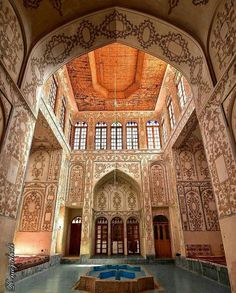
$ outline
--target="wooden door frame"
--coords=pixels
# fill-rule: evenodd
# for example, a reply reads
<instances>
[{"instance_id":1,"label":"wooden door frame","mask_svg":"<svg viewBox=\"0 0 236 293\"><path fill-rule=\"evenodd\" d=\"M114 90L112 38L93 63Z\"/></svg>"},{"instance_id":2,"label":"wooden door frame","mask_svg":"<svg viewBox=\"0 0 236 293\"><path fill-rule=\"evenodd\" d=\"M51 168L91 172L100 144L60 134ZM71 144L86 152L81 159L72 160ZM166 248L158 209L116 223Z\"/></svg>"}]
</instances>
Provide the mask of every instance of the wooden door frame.
<instances>
[{"instance_id":1,"label":"wooden door frame","mask_svg":"<svg viewBox=\"0 0 236 293\"><path fill-rule=\"evenodd\" d=\"M80 225L80 242L79 251L79 255L77 256L80 256L81 242L82 226L82 218L81 216L77 216L73 218L70 223L69 234L69 240L68 251L68 255L70 255L71 244L72 230L72 225ZM80 218L80 223L73 223L74 220L78 218Z\"/></svg>"},{"instance_id":2,"label":"wooden door frame","mask_svg":"<svg viewBox=\"0 0 236 293\"><path fill-rule=\"evenodd\" d=\"M136 223L128 223L128 220L131 218L127 219L126 225L127 241L127 254L130 255L140 255L140 250L141 252L140 245L140 229L139 231L140 227L139 222L138 220L134 218L136 221ZM132 226L136 226L138 227L137 231L138 229L138 233L139 249L139 253L129 253L128 248L128 225ZM132 239L133 241L136 239Z\"/></svg>"},{"instance_id":3,"label":"wooden door frame","mask_svg":"<svg viewBox=\"0 0 236 293\"><path fill-rule=\"evenodd\" d=\"M167 226L168 228L168 239L163 239L164 240L162 241L167 240L169 241L170 249L170 258L172 255L171 238L170 233L170 228L169 221L167 217L163 215L156 215L155 217L154 215L153 221L153 226L154 230L155 231L155 226L160 227L160 225ZM160 241L162 239L159 239L160 238L158 234L158 238L157 240L155 237L155 233L154 231L154 242L155 253L156 257L161 257L159 256L158 255L158 251L156 251L156 241ZM165 221L161 220L163 221L154 221L155 218L157 217L160 216L166 219ZM166 238L166 229L162 229L164 230L163 232L163 236L164 234ZM157 229L157 233L159 233L158 227Z\"/></svg>"},{"instance_id":4,"label":"wooden door frame","mask_svg":"<svg viewBox=\"0 0 236 293\"><path fill-rule=\"evenodd\" d=\"M108 224L109 226L108 219L105 217L98 217L95 222L95 240L94 251L94 255L108 255L109 238L108 231ZM107 237L106 242L107 240L106 254L102 253L97 253L97 226L100 225L102 226L105 225L107 226ZM102 218L103 218L108 222L105 224L98 224L97 221ZM102 232L102 229L101 230ZM101 252L101 249L100 250Z\"/></svg>"},{"instance_id":5,"label":"wooden door frame","mask_svg":"<svg viewBox=\"0 0 236 293\"><path fill-rule=\"evenodd\" d=\"M117 255L121 254L119 255L124 255L125 251L124 250L124 237L125 239L124 235L125 237L124 232L124 222L122 218L118 216L113 218L112 219L110 224L111 226L111 233L110 238L111 242L110 240L111 250L111 255ZM122 232L123 236L122 240L123 252L122 254L120 253L114 254L113 251L113 232L112 225L113 227L112 221L116 218L118 218L123 222L119 224L113 224L116 225L122 225Z\"/></svg>"}]
</instances>

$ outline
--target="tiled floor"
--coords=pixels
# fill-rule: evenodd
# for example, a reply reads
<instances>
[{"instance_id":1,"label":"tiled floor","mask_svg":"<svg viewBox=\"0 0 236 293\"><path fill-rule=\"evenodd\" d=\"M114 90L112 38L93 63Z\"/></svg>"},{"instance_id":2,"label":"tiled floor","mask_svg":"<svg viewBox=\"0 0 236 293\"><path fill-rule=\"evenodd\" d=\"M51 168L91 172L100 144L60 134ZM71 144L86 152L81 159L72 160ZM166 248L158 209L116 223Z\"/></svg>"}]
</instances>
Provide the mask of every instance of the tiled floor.
<instances>
[{"instance_id":1,"label":"tiled floor","mask_svg":"<svg viewBox=\"0 0 236 293\"><path fill-rule=\"evenodd\" d=\"M144 265L145 269L151 273L165 290L161 292L172 293L227 293L232 292L227 288L219 285L213 281L206 279L187 271L178 268L171 264L165 265L156 264L154 265ZM16 284L16 293L64 293L81 292L79 291L74 291L71 289L74 284L79 278L83 274L90 268L85 265L60 265L21 281ZM158 292L156 291L148 291L151 292Z\"/></svg>"}]
</instances>

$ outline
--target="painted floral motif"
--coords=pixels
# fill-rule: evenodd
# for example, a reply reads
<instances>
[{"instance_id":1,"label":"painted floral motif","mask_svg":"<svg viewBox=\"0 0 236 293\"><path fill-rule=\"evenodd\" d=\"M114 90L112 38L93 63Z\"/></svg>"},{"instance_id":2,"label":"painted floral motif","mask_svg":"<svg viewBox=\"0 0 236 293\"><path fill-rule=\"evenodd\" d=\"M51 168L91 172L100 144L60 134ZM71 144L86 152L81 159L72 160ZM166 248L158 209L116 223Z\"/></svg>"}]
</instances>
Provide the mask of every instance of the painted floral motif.
<instances>
[{"instance_id":1,"label":"painted floral motif","mask_svg":"<svg viewBox=\"0 0 236 293\"><path fill-rule=\"evenodd\" d=\"M0 58L3 62L7 68L9 73L10 73L15 81L17 79L23 57L24 48L23 47L23 40L21 31L19 23L17 18L10 4L6 0L2 0L0 3Z\"/></svg>"}]
</instances>

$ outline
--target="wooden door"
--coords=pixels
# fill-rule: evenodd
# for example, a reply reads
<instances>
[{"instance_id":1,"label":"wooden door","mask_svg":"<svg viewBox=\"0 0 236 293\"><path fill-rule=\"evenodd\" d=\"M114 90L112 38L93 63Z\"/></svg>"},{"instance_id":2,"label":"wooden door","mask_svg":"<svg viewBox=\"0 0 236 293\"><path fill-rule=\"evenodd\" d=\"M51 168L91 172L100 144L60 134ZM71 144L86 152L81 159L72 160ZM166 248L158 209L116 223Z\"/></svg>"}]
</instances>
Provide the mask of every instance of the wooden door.
<instances>
[{"instance_id":1,"label":"wooden door","mask_svg":"<svg viewBox=\"0 0 236 293\"><path fill-rule=\"evenodd\" d=\"M138 221L134 218L129 218L127 221L127 244L128 254L140 254L140 246L139 229L139 225Z\"/></svg>"},{"instance_id":2,"label":"wooden door","mask_svg":"<svg viewBox=\"0 0 236 293\"><path fill-rule=\"evenodd\" d=\"M163 217L158 219L160 220L158 221L154 219L154 227L155 249L156 257L161 257L159 258L166 257L171 257L171 245L169 231L169 226L167 218L163 216L160 217ZM165 223L164 221L165 219Z\"/></svg>"},{"instance_id":3,"label":"wooden door","mask_svg":"<svg viewBox=\"0 0 236 293\"><path fill-rule=\"evenodd\" d=\"M108 222L106 218L102 217L101 217L96 220L95 231L95 254L100 254L107 255L108 253Z\"/></svg>"},{"instance_id":4,"label":"wooden door","mask_svg":"<svg viewBox=\"0 0 236 293\"><path fill-rule=\"evenodd\" d=\"M112 219L111 226L111 252L113 255L118 254L124 254L124 227L122 218L116 217Z\"/></svg>"},{"instance_id":5,"label":"wooden door","mask_svg":"<svg viewBox=\"0 0 236 293\"><path fill-rule=\"evenodd\" d=\"M77 217L73 219L71 223L70 243L69 251L69 255L74 255L78 256L80 255L80 251L81 235L81 217Z\"/></svg>"}]
</instances>

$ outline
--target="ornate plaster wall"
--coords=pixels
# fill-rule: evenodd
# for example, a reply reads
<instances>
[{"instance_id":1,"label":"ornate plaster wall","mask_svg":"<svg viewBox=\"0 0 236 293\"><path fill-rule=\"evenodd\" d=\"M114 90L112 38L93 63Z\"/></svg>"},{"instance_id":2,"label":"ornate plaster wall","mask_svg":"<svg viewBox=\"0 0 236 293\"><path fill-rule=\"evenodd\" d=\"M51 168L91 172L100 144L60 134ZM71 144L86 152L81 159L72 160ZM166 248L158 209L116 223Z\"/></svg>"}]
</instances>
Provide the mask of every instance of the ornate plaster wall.
<instances>
[{"instance_id":1,"label":"ornate plaster wall","mask_svg":"<svg viewBox=\"0 0 236 293\"><path fill-rule=\"evenodd\" d=\"M194 128L190 135L175 152L175 163L177 182L177 187L182 225L184 233L184 237L186 248L194 254L194 248L199 249L200 245L208 245L210 252L214 255L222 255L222 241L219 224L215 198L210 179L210 175L199 128Z\"/></svg>"},{"instance_id":2,"label":"ornate plaster wall","mask_svg":"<svg viewBox=\"0 0 236 293\"><path fill-rule=\"evenodd\" d=\"M49 254L51 246L51 239L54 221L55 206L57 198L58 190L57 192L61 165L61 150L46 150L43 149L34 151L30 156L23 194L23 201L22 203L20 221L18 231L15 236L15 241L14 241L17 254L33 254L42 253Z\"/></svg>"}]
</instances>

